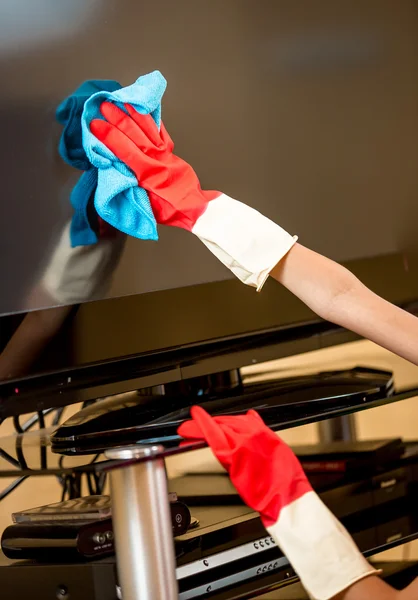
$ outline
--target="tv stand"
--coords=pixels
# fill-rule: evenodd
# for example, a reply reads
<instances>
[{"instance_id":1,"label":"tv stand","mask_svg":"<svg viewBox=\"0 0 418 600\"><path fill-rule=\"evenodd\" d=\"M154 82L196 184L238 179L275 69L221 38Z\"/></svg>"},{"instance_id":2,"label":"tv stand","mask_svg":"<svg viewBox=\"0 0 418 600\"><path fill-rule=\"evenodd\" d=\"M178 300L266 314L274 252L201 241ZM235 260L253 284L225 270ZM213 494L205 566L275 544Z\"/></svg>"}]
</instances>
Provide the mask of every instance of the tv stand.
<instances>
[{"instance_id":1,"label":"tv stand","mask_svg":"<svg viewBox=\"0 0 418 600\"><path fill-rule=\"evenodd\" d=\"M137 447L137 446L109 450L105 454L106 458L117 461L126 460L127 468L110 470L110 480L112 503L112 518L115 543L118 555L118 573L123 591L123 600L178 600L176 569L166 474L162 446Z\"/></svg>"},{"instance_id":2,"label":"tv stand","mask_svg":"<svg viewBox=\"0 0 418 600\"><path fill-rule=\"evenodd\" d=\"M3 439L0 445L13 461L12 465L3 461L0 476L7 477L16 476L16 461L20 477L66 475L77 478L86 473L100 477L108 472L110 478L116 545L116 561L124 600L153 600L158 597L170 600L178 597L176 591L176 571L173 556L173 543L171 523L167 516L169 505L164 458L204 447L203 443L180 446L138 445L121 447L106 451L105 456L92 463L91 454L84 457L60 456L52 452L48 440L41 431L38 438L31 433L30 444L23 444L24 434ZM356 411L375 408L416 396L417 388L365 402L337 407L325 414L319 411L308 415L304 414L277 424L274 429L285 429L319 421L323 419L346 417ZM224 371L211 376L199 377L179 383L178 391L184 383L183 393L196 394L196 390L218 390L229 385L228 389L242 385L240 371ZM253 596L287 585L292 581L280 581L276 572L245 582L241 582L226 591L220 591L216 600L227 598L233 600L244 597L243 586L254 590ZM392 534L377 547L372 546L376 552L418 538L418 526L414 529L395 538ZM19 590L14 590L14 598L19 598L26 582L19 573L20 566L16 564L10 567L10 578L19 583ZM21 441L21 454L26 459L19 462L12 456L13 450L10 445L17 440ZM171 384L148 389L156 396L172 392ZM33 564L33 571L41 575L42 567ZM68 571L68 578L72 581L73 574Z\"/></svg>"}]
</instances>

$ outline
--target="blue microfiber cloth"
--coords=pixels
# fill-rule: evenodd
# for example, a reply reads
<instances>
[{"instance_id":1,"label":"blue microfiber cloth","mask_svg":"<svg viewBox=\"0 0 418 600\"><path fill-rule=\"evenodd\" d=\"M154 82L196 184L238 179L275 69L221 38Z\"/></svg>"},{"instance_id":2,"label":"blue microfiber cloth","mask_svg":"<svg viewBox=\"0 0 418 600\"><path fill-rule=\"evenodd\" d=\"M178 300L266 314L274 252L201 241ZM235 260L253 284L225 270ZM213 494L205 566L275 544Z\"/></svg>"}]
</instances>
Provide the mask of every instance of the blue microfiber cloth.
<instances>
[{"instance_id":1,"label":"blue microfiber cloth","mask_svg":"<svg viewBox=\"0 0 418 600\"><path fill-rule=\"evenodd\" d=\"M98 171L98 178L94 201L95 208L101 218L119 230L129 235L142 239L158 240L157 226L146 191L138 186L138 182L132 171L123 163L92 134L89 128L91 121L97 118L101 118L100 106L104 100L116 103L123 111L125 103L131 104L137 111L143 114L151 114L159 127L161 122L161 100L166 88L166 80L158 70L139 78L133 85L112 92L106 91L100 91L94 94L85 102L81 120L82 128L82 139L83 147L89 161Z\"/></svg>"},{"instance_id":2,"label":"blue microfiber cloth","mask_svg":"<svg viewBox=\"0 0 418 600\"><path fill-rule=\"evenodd\" d=\"M70 200L74 211L70 229L71 244L73 247L97 243L97 236L88 218L87 207L89 201L96 191L98 176L97 168L91 165L82 144L82 135L81 118L86 100L99 91L114 92L122 87L118 82L110 80L90 80L85 82L59 105L56 112L56 118L64 127L59 144L59 152L64 161L71 166L84 172L71 193Z\"/></svg>"}]
</instances>

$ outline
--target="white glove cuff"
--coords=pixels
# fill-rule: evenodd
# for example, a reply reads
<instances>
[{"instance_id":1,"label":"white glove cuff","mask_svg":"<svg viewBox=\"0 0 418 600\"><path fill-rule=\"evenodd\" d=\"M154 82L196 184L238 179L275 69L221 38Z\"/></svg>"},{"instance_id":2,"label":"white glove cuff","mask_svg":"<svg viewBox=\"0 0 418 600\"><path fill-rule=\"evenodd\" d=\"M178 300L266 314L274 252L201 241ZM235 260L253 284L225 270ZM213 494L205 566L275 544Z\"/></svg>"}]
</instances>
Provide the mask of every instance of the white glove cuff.
<instances>
[{"instance_id":1,"label":"white glove cuff","mask_svg":"<svg viewBox=\"0 0 418 600\"><path fill-rule=\"evenodd\" d=\"M260 291L271 271L288 252L297 241L297 237L292 236L278 225L254 209L222 193L218 198L210 201L206 210L196 222L192 230L216 257L227 267L244 283L253 287Z\"/></svg>"},{"instance_id":2,"label":"white glove cuff","mask_svg":"<svg viewBox=\"0 0 418 600\"><path fill-rule=\"evenodd\" d=\"M269 532L283 552L300 578L302 584L313 600L329 600L363 578L378 573L367 561L360 552L348 532L323 503L315 492L309 492L282 509L278 521L272 526L267 528Z\"/></svg>"}]
</instances>

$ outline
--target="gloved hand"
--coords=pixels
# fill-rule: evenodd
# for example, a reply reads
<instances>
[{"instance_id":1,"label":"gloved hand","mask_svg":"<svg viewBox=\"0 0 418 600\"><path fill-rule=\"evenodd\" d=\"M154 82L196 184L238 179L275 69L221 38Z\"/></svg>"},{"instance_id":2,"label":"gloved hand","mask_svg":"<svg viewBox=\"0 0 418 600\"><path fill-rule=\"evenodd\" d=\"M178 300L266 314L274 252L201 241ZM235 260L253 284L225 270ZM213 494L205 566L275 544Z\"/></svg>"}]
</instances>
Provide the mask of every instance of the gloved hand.
<instances>
[{"instance_id":1,"label":"gloved hand","mask_svg":"<svg viewBox=\"0 0 418 600\"><path fill-rule=\"evenodd\" d=\"M156 221L161 224L181 227L195 234L212 252L227 267L243 282L260 290L270 272L296 242L296 238L291 236L279 226L250 207L217 191L202 191L198 177L190 165L172 153L174 145L164 126L159 130L151 116L139 114L131 106L126 105L127 114L112 103L104 102L101 107L101 113L106 120L93 120L90 126L91 132L110 150L134 172L140 185L147 190Z\"/></svg>"},{"instance_id":2,"label":"gloved hand","mask_svg":"<svg viewBox=\"0 0 418 600\"><path fill-rule=\"evenodd\" d=\"M297 458L289 447L272 431L266 426L258 414L252 410L241 416L212 417L200 407L196 406L191 409L192 420L184 423L178 428L178 434L189 440L205 440L228 473L234 486L245 503L259 513L265 527L289 560L311 598L318 600L329 600L357 581L378 572L365 560L346 530L321 501L318 495L313 491Z\"/></svg>"}]
</instances>

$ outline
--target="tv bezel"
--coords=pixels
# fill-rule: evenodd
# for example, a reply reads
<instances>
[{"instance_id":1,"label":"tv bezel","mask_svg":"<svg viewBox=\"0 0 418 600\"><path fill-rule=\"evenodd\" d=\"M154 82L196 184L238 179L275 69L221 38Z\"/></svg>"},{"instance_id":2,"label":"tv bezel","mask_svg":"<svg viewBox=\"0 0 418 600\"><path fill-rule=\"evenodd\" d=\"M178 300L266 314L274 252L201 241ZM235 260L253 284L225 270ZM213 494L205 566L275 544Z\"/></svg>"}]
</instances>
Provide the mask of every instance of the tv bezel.
<instances>
[{"instance_id":1,"label":"tv bezel","mask_svg":"<svg viewBox=\"0 0 418 600\"><path fill-rule=\"evenodd\" d=\"M240 368L249 365L315 350L356 340L358 336L318 317L283 288L277 286L275 292L277 300L277 326L256 330L251 322L251 314L248 315L248 330L218 336L145 351L132 352L132 345L135 341L135 310L140 310L142 295L92 302L80 306L72 323L71 334L81 348L88 341L103 334L103 329L129 306L132 314L125 315L125 321L133 323L129 334L130 348L95 360L90 360L83 364L29 375L0 382L0 422L7 417L82 402L125 392ZM401 254L396 254L352 261L345 264L363 283L388 300L414 314L418 314L418 260ZM232 281L195 287L212 294L223 290L232 295L232 306L248 305L248 290ZM162 299L177 293L190 296L193 287L150 294L148 300L152 302L158 293Z\"/></svg>"}]
</instances>

